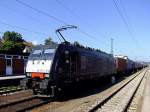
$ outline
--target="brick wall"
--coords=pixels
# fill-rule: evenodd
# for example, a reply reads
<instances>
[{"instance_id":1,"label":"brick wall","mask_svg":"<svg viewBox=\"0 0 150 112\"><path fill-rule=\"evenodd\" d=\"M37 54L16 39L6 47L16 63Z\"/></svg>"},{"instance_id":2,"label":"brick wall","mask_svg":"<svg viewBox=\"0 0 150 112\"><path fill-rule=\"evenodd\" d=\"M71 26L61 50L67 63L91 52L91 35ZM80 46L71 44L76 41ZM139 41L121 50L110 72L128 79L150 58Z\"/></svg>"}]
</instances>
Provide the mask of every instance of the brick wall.
<instances>
[{"instance_id":1,"label":"brick wall","mask_svg":"<svg viewBox=\"0 0 150 112\"><path fill-rule=\"evenodd\" d=\"M0 59L0 76L4 75L6 72L6 60L1 58Z\"/></svg>"},{"instance_id":2,"label":"brick wall","mask_svg":"<svg viewBox=\"0 0 150 112\"><path fill-rule=\"evenodd\" d=\"M24 74L24 60L22 59L14 59L13 58L12 63L13 74L20 74L18 75Z\"/></svg>"}]
</instances>

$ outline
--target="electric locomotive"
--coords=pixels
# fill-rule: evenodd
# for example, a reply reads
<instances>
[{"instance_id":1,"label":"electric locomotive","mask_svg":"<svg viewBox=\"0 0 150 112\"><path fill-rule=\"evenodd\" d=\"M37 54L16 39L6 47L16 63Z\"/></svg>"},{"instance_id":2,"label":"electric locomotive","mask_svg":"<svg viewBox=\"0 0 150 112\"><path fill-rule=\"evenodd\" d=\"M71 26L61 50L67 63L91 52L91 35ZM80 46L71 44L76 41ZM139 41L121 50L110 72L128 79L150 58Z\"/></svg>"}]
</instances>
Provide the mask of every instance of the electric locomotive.
<instances>
[{"instance_id":1,"label":"electric locomotive","mask_svg":"<svg viewBox=\"0 0 150 112\"><path fill-rule=\"evenodd\" d=\"M32 88L35 93L40 92L40 94L44 94L54 96L56 91L60 91L66 87L67 86L72 84L73 83L78 83L79 81L88 80L92 80L97 79L103 76L106 76L111 75L115 73L115 62L113 56L104 52L100 51L93 50L76 46L71 44L61 43L55 49L47 46L45 47L40 47L33 50L28 59L27 65L26 68L26 79L25 79L21 81L21 85L26 88Z\"/></svg>"},{"instance_id":2,"label":"electric locomotive","mask_svg":"<svg viewBox=\"0 0 150 112\"><path fill-rule=\"evenodd\" d=\"M55 47L47 46L42 46L35 48L29 56L26 68L26 77L25 79L21 81L21 86L27 89L29 88L33 90L36 95L38 93L48 95L54 97L56 93L73 84L83 81L93 80L98 79L102 77L107 77L115 74L116 73L115 64L115 60L111 54L108 54L104 52L91 49L71 44L65 40L65 39L60 32L61 31L65 30L68 28L77 28L74 26L66 26L68 27L63 27L57 30L56 30L64 40L62 43Z\"/></svg>"}]
</instances>

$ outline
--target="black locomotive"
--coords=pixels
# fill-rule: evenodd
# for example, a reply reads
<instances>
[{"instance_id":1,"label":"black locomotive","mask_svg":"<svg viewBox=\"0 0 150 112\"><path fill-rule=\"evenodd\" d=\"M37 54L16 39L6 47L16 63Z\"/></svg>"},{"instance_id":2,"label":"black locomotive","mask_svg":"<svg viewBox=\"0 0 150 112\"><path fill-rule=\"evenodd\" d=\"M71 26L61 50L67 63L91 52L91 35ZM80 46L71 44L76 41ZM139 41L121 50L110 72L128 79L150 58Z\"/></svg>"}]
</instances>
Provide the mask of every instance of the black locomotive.
<instances>
[{"instance_id":1,"label":"black locomotive","mask_svg":"<svg viewBox=\"0 0 150 112\"><path fill-rule=\"evenodd\" d=\"M90 49L81 47L67 43L60 43L55 49L50 47L41 47L34 49L32 53L30 55L27 63L26 72L27 75L26 79L25 79L21 81L21 85L26 88L29 88L33 89L35 93L39 91L42 95L43 94L54 96L56 91L60 91L66 87L67 86L72 84L73 83L77 83L81 81L88 80L92 80L97 79L103 76L105 76L112 75L116 73L115 65L115 61L112 55L104 52Z\"/></svg>"},{"instance_id":2,"label":"black locomotive","mask_svg":"<svg viewBox=\"0 0 150 112\"><path fill-rule=\"evenodd\" d=\"M61 31L72 28L77 28L76 26L68 25L56 30L56 34L57 33L61 36L64 41L63 43L59 44L57 45L59 46L44 46L36 47L29 56L26 68L26 75L27 77L23 80L21 82L21 86L25 88L25 89L28 88L33 89L34 93L38 93L52 96L52 97L59 91L63 90L68 86L79 83L80 82L99 79L102 77L114 76L117 72L122 73L126 71L130 71L130 72L138 68L142 68L143 66L142 64L135 62L123 57L122 58L120 57L115 59L111 54L108 54L99 50L94 50L90 48L86 48L82 46L78 45L73 45L66 41L66 40L61 33ZM135 65L137 66L132 66Z\"/></svg>"}]
</instances>

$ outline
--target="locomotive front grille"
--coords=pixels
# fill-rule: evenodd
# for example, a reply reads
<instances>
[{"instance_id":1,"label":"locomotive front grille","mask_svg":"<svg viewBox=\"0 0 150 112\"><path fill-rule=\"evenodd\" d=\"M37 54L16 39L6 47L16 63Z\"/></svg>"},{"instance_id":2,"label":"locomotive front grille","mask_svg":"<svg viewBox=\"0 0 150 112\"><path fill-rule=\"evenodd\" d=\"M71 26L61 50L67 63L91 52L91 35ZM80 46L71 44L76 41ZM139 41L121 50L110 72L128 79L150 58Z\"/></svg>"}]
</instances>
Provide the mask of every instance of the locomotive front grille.
<instances>
[{"instance_id":1,"label":"locomotive front grille","mask_svg":"<svg viewBox=\"0 0 150 112\"><path fill-rule=\"evenodd\" d=\"M32 73L31 76L33 78L37 78L44 79L45 78L45 74L43 73Z\"/></svg>"}]
</instances>

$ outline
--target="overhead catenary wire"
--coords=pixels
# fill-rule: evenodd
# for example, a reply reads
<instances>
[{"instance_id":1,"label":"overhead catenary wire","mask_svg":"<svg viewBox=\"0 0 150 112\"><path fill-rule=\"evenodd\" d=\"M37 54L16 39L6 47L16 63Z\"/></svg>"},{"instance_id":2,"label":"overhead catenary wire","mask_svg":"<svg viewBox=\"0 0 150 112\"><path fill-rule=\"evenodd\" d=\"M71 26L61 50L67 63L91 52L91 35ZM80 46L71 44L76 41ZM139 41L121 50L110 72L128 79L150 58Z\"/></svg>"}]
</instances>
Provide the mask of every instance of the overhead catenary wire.
<instances>
[{"instance_id":1,"label":"overhead catenary wire","mask_svg":"<svg viewBox=\"0 0 150 112\"><path fill-rule=\"evenodd\" d=\"M9 27L15 28L29 32L31 32L35 34L39 34L47 36L49 35L41 32L34 31L26 28L25 28L18 26L9 24L0 20L0 24L2 24Z\"/></svg>"},{"instance_id":2,"label":"overhead catenary wire","mask_svg":"<svg viewBox=\"0 0 150 112\"><path fill-rule=\"evenodd\" d=\"M27 4L24 2L20 0L16 0L19 4L23 4L22 5L31 9L39 13L49 17L54 20L60 23L64 23L62 24L66 25L68 24L64 21L54 16L49 14L50 13L46 13L46 12L33 7L28 4Z\"/></svg>"},{"instance_id":3,"label":"overhead catenary wire","mask_svg":"<svg viewBox=\"0 0 150 112\"><path fill-rule=\"evenodd\" d=\"M38 9L38 10L36 10L37 8L34 8L33 7L27 4L27 5L24 5L24 6L26 6L26 7L30 8L36 11L37 12L45 15L45 16L47 16L57 21L57 22L59 22L59 23L63 23L64 25L68 24L67 22L64 21L63 20L59 19L57 17L53 16L43 11L40 10ZM131 30L129 24L126 20L123 15L124 20L122 20L127 22L124 22L126 26L128 27L127 29L132 38L134 40L137 45L137 42L136 39L133 37L133 34ZM89 35L87 32L84 32L79 29L78 31L80 31L82 34L87 35L89 37L95 40L95 38L93 38L94 36ZM21 0L16 0L16 1L22 2ZM26 3L23 2L24 4L26 4ZM23 4L22 4L23 5ZM120 10L120 9L119 9ZM44 13L43 12L44 12ZM121 12L122 13L122 12ZM59 21L60 20L60 21ZM97 40L97 39L96 40Z\"/></svg>"},{"instance_id":4,"label":"overhead catenary wire","mask_svg":"<svg viewBox=\"0 0 150 112\"><path fill-rule=\"evenodd\" d=\"M61 2L63 1L58 0L54 0L60 5L67 11L72 15L78 16L76 17L79 18L82 20L79 15L78 15L74 12L75 11L69 8L71 7L68 7ZM98 40L99 40L99 39L91 35L79 28L78 31L83 34L93 39ZM132 36L131 32L132 33L133 32L129 31ZM90 24L88 22L85 23ZM107 37L105 36L103 35L103 37ZM108 43L107 46L109 46ZM126 21L125 18L124 20ZM128 24L127 22L125 23ZM100 41L102 41L101 39ZM84 20L84 22L85 22L85 21ZM130 25L128 25L128 26L129 26ZM129 29L129 28L128 27L128 29ZM102 35L102 34L101 33L101 35ZM120 51L120 50L119 49L119 51Z\"/></svg>"},{"instance_id":5,"label":"overhead catenary wire","mask_svg":"<svg viewBox=\"0 0 150 112\"><path fill-rule=\"evenodd\" d=\"M65 5L59 0L55 0L57 3L58 4L62 7L68 12L69 12L72 17L76 16L76 18L79 18L80 20L84 19L80 17L82 16L80 16L76 13L75 12L74 10L73 10L69 7ZM86 20L86 19L83 21L81 22L86 22L86 25L87 23L90 27L90 25Z\"/></svg>"},{"instance_id":6,"label":"overhead catenary wire","mask_svg":"<svg viewBox=\"0 0 150 112\"><path fill-rule=\"evenodd\" d=\"M128 20L128 25L130 25L131 26L131 22L129 21L129 18L125 9L125 7L124 8L123 1L122 0L117 0L119 5L121 7L123 12L124 12L124 15L126 19ZM130 24L129 23L130 23ZM130 28L131 28L131 27Z\"/></svg>"},{"instance_id":7,"label":"overhead catenary wire","mask_svg":"<svg viewBox=\"0 0 150 112\"><path fill-rule=\"evenodd\" d=\"M67 22L60 19L46 12L31 6L31 5L28 4L20 0L16 0L16 2L18 2L20 4L33 10L36 11L36 12L46 16L58 22L63 24L64 25L68 25L68 23ZM80 29L82 28L78 28L78 31L83 34L87 36L92 39L96 39L98 40L100 39L98 39L94 36L92 36L86 32L82 30ZM94 37L95 38L93 38L93 37ZM102 40L100 40L100 41L101 41Z\"/></svg>"},{"instance_id":8,"label":"overhead catenary wire","mask_svg":"<svg viewBox=\"0 0 150 112\"><path fill-rule=\"evenodd\" d=\"M23 15L25 17L31 20L34 20L35 23L35 20L37 24L38 22L38 24L43 25L43 21L42 23L38 18L36 18L28 14L20 12L20 10L14 10L14 9L9 7L5 4L0 4L0 7L4 8L14 13L15 14Z\"/></svg>"},{"instance_id":9,"label":"overhead catenary wire","mask_svg":"<svg viewBox=\"0 0 150 112\"><path fill-rule=\"evenodd\" d=\"M73 16L74 14L75 17L80 19L81 21L82 19L78 14L73 11L75 10L71 10L73 9L63 4L62 1L58 0L54 0L67 11ZM104 45L109 46L111 45L107 44L103 41L101 40L103 39L99 39L92 35L84 31L80 28L77 29L79 33L81 33L85 35L91 39L95 40L97 43L97 40L103 43L103 45L106 44ZM100 34L102 38L103 37L108 38L108 37L102 34ZM87 23L85 24L91 25L86 21L82 21L85 22ZM120 49L119 52L121 53ZM85 18L85 20L86 20L86 19ZM110 37L110 39L111 39L111 38Z\"/></svg>"},{"instance_id":10,"label":"overhead catenary wire","mask_svg":"<svg viewBox=\"0 0 150 112\"><path fill-rule=\"evenodd\" d=\"M81 21L82 20L81 16L80 17L77 13L73 12L75 11L73 10L69 7L65 5L59 0L54 0L60 5L68 12L73 16L73 15L77 17L75 18L79 18L80 20ZM81 33L91 38L92 39L94 39L102 41L103 40L101 40L90 34L80 28L76 29ZM81 22L83 22L87 22L85 23L88 24L90 26L89 22L85 21L87 20L85 18L84 21ZM105 35L101 34L99 35L102 37L107 37ZM102 42L106 44L107 47L109 45L107 44L104 42Z\"/></svg>"},{"instance_id":11,"label":"overhead catenary wire","mask_svg":"<svg viewBox=\"0 0 150 112\"><path fill-rule=\"evenodd\" d=\"M138 46L139 48L139 43L138 42L135 38L130 28L130 26L128 22L125 18L118 5L116 0L113 0L114 5L118 13L126 27L128 32L130 36L133 40L137 48Z\"/></svg>"},{"instance_id":12,"label":"overhead catenary wire","mask_svg":"<svg viewBox=\"0 0 150 112\"><path fill-rule=\"evenodd\" d=\"M132 25L130 21L129 22L129 18L126 11L124 6L122 2L124 1L120 0L116 0L119 5L122 9L123 13L124 11L123 15L124 13L124 18L126 18L126 21L128 25L128 30L132 38L136 43L139 47L139 44L138 39L137 41L133 33L134 29L133 30ZM118 6L118 8L119 8L119 7ZM120 9L120 11L121 11L121 10ZM141 47L141 46L140 45L140 47Z\"/></svg>"}]
</instances>

